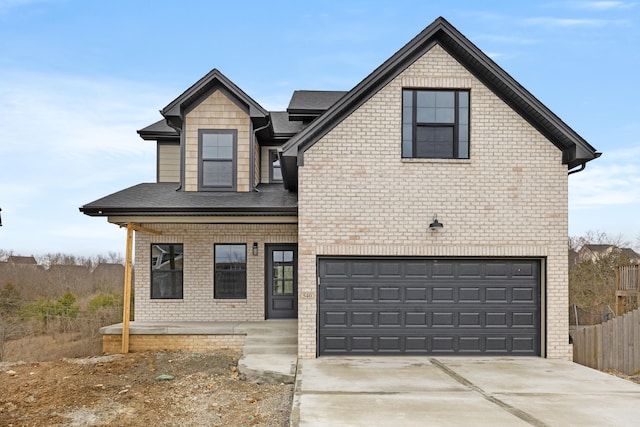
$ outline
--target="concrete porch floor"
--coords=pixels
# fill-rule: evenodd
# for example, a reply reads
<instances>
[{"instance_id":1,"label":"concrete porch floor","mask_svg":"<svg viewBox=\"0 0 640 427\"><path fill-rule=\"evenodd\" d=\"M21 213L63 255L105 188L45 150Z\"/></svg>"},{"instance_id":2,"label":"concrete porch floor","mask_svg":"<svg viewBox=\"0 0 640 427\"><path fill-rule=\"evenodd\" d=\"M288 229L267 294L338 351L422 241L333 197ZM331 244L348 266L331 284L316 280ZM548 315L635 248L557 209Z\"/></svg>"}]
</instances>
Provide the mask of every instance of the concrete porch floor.
<instances>
[{"instance_id":1,"label":"concrete porch floor","mask_svg":"<svg viewBox=\"0 0 640 427\"><path fill-rule=\"evenodd\" d=\"M130 323L130 336L141 335L150 335L157 336L170 335L189 336L244 335L243 355L238 363L238 371L246 380L267 383L293 383L295 379L297 362L297 319L292 319L246 322L175 322L167 321L145 322L135 321ZM102 335L122 335L122 323L104 327L99 330Z\"/></svg>"}]
</instances>

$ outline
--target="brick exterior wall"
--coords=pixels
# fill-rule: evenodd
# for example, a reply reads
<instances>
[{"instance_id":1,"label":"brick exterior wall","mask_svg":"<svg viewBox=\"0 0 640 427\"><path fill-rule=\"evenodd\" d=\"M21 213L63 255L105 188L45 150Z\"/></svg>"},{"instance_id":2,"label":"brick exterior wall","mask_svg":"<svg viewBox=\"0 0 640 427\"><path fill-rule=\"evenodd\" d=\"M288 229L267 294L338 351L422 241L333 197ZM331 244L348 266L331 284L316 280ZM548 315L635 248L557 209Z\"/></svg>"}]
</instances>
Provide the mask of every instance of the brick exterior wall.
<instances>
[{"instance_id":1,"label":"brick exterior wall","mask_svg":"<svg viewBox=\"0 0 640 427\"><path fill-rule=\"evenodd\" d=\"M439 46L435 46L327 134L305 153L304 164L299 170L299 358L316 357L316 256L328 255L495 257L532 257L545 259L543 270L543 355L552 358L571 359L572 349L568 342L568 294L567 237L568 233L567 184L567 168L562 163L562 153ZM471 94L470 160L401 159L401 92L403 87L469 89ZM427 229L435 213L445 228L436 234Z\"/></svg>"},{"instance_id":2,"label":"brick exterior wall","mask_svg":"<svg viewBox=\"0 0 640 427\"><path fill-rule=\"evenodd\" d=\"M265 319L265 244L297 243L297 224L141 224L162 232L159 236L136 231L135 240L135 321L145 321L173 320L178 321L259 321ZM183 299L177 300L150 299L150 251L152 243L180 243L184 245L183 274ZM247 244L247 299L213 299L214 265L214 244L222 243ZM257 256L252 255L253 241L259 244L259 252Z\"/></svg>"},{"instance_id":3,"label":"brick exterior wall","mask_svg":"<svg viewBox=\"0 0 640 427\"><path fill-rule=\"evenodd\" d=\"M249 115L221 92L217 90L188 113L185 120L185 178L184 187L185 191L198 191L198 129L237 129L237 192L243 192L250 191L250 151L252 146L250 134L251 127Z\"/></svg>"},{"instance_id":4,"label":"brick exterior wall","mask_svg":"<svg viewBox=\"0 0 640 427\"><path fill-rule=\"evenodd\" d=\"M245 335L130 335L129 342L129 348L131 352L152 351L178 351L205 352L213 351L217 349L229 349L242 351L244 345ZM102 352L110 354L121 353L121 335L103 335Z\"/></svg>"}]
</instances>

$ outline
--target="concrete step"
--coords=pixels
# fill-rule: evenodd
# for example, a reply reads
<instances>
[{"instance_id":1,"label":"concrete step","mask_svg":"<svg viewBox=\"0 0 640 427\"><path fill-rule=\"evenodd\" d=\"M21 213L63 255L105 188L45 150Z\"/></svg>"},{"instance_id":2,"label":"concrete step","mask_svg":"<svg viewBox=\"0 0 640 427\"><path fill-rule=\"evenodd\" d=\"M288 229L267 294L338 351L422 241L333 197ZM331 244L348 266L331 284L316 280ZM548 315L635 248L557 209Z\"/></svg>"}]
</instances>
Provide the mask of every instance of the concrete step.
<instances>
[{"instance_id":1,"label":"concrete step","mask_svg":"<svg viewBox=\"0 0 640 427\"><path fill-rule=\"evenodd\" d=\"M297 345L297 336L247 336L245 340L245 344L254 345L262 344L275 345Z\"/></svg>"},{"instance_id":2,"label":"concrete step","mask_svg":"<svg viewBox=\"0 0 640 427\"><path fill-rule=\"evenodd\" d=\"M263 354L261 355L270 354L287 354L296 355L298 350L297 344L290 344L268 345L263 344L255 345L248 344L245 342L243 354L247 355L252 354Z\"/></svg>"},{"instance_id":3,"label":"concrete step","mask_svg":"<svg viewBox=\"0 0 640 427\"><path fill-rule=\"evenodd\" d=\"M297 357L294 355L271 355L246 355L241 358L238 363L238 371L243 379L249 381L259 383L278 384L282 383L289 384L293 384L295 380L297 365Z\"/></svg>"}]
</instances>

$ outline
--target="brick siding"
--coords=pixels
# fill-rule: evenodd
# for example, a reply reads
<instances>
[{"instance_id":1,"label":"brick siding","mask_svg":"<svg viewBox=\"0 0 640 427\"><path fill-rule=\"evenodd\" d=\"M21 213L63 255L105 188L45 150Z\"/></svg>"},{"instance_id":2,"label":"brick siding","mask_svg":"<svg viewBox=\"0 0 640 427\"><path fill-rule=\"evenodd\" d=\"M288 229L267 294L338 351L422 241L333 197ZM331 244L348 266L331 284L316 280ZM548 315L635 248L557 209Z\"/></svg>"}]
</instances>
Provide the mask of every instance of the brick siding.
<instances>
[{"instance_id":1,"label":"brick siding","mask_svg":"<svg viewBox=\"0 0 640 427\"><path fill-rule=\"evenodd\" d=\"M141 224L164 233L160 236L136 232L135 251L136 266L135 273L135 320L142 321L173 320L178 321L257 321L265 319L265 244L297 243L297 224ZM183 299L178 300L150 299L150 249L152 243L179 243L184 245L183 272ZM247 244L247 298L236 300L213 299L214 245L223 243ZM259 244L259 252L257 256L252 255L253 241Z\"/></svg>"},{"instance_id":2,"label":"brick siding","mask_svg":"<svg viewBox=\"0 0 640 427\"><path fill-rule=\"evenodd\" d=\"M571 359L572 349L568 342L568 274L566 242L568 230L567 189L567 168L558 149L441 48L435 46L346 118L305 153L304 164L299 170L299 356L304 359L316 357L316 256L328 255L495 257L533 257L546 259L543 286L547 302L543 308L546 355L552 358ZM471 94L470 160L401 159L401 92L404 87L469 89ZM444 225L442 232L429 232L428 227L435 213Z\"/></svg>"},{"instance_id":3,"label":"brick siding","mask_svg":"<svg viewBox=\"0 0 640 427\"><path fill-rule=\"evenodd\" d=\"M213 351L217 349L230 349L242 351L244 345L245 335L130 335L129 342L130 352L155 351L179 351L204 352ZM121 335L103 335L103 352L110 354L121 353Z\"/></svg>"}]
</instances>

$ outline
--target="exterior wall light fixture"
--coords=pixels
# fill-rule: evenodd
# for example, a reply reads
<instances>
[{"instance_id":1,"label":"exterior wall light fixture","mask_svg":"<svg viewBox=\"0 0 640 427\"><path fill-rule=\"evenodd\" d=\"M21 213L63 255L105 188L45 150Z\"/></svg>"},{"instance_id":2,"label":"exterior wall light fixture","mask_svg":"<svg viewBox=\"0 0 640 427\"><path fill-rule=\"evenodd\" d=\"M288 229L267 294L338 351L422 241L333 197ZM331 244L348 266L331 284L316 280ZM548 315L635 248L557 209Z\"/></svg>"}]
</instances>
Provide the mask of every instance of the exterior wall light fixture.
<instances>
[{"instance_id":1,"label":"exterior wall light fixture","mask_svg":"<svg viewBox=\"0 0 640 427\"><path fill-rule=\"evenodd\" d=\"M433 222L429 224L429 230L432 231L439 231L443 229L443 223L439 222L437 218L437 215L434 215L433 220Z\"/></svg>"},{"instance_id":2,"label":"exterior wall light fixture","mask_svg":"<svg viewBox=\"0 0 640 427\"><path fill-rule=\"evenodd\" d=\"M252 252L253 256L257 256L258 254L258 244L257 242L253 242L252 248Z\"/></svg>"}]
</instances>

